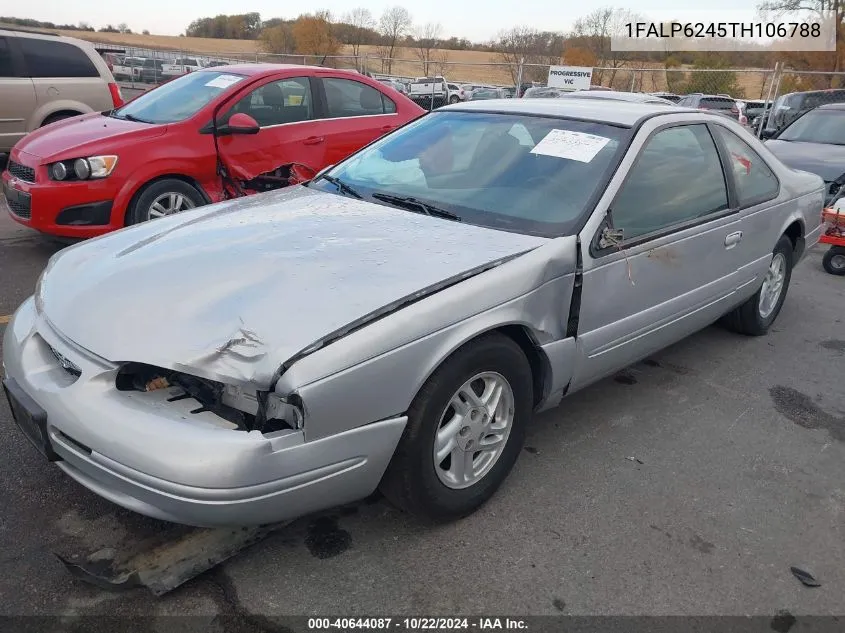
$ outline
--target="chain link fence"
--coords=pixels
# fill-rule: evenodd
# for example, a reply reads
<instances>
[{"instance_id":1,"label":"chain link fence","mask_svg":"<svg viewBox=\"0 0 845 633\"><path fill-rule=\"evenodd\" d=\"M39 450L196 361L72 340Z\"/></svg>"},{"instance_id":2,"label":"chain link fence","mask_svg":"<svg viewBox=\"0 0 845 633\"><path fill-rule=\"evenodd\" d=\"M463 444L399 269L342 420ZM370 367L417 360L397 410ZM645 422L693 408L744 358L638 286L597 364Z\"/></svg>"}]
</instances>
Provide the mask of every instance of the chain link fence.
<instances>
[{"instance_id":1,"label":"chain link fence","mask_svg":"<svg viewBox=\"0 0 845 633\"><path fill-rule=\"evenodd\" d=\"M550 64L525 63L521 60L480 62L449 62L447 51L403 49L403 57L387 58L371 54L323 56L245 52L194 53L188 50L161 50L121 46L123 53L115 53L113 44L94 45L110 51L103 53L117 79L132 88L152 87L202 67L244 63L271 63L310 65L356 70L382 80L389 80L393 86L411 95L415 80L426 77L443 78L447 85L447 93L434 93L415 99L421 106L432 109L454 101L521 97L529 86L546 86ZM743 121L757 135L771 134L808 109L830 102L845 102L845 72L826 72L785 69L780 62L770 69L734 69L666 68L653 64L623 61L593 68L592 88L663 95L677 100L679 96L695 94L728 97L743 102Z\"/></svg>"}]
</instances>

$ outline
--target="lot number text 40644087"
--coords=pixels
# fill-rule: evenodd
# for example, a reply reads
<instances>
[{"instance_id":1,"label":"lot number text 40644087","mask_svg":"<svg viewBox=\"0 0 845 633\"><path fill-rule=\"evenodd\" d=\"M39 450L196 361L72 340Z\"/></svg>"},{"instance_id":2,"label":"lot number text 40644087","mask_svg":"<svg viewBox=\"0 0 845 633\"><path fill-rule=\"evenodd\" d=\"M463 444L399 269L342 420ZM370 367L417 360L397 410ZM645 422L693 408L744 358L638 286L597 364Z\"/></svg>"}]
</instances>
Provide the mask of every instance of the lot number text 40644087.
<instances>
[{"instance_id":1,"label":"lot number text 40644087","mask_svg":"<svg viewBox=\"0 0 845 633\"><path fill-rule=\"evenodd\" d=\"M517 618L481 617L473 618L459 617L453 618L443 617L359 618L308 618L308 630L329 630L352 631L358 630L381 631L433 631L476 630L480 631L495 630L527 630L528 626L524 620Z\"/></svg>"}]
</instances>

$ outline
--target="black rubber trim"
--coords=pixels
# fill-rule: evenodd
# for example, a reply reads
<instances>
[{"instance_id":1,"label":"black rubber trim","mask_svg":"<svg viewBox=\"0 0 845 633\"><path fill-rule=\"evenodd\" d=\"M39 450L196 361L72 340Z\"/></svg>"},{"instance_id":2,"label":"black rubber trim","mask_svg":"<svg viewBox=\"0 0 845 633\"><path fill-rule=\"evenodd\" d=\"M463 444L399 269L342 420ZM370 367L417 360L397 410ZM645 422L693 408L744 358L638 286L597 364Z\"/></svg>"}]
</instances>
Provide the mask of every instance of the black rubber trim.
<instances>
[{"instance_id":1,"label":"black rubber trim","mask_svg":"<svg viewBox=\"0 0 845 633\"><path fill-rule=\"evenodd\" d=\"M101 226L109 224L113 205L113 201L104 201L68 207L61 210L57 216L56 221L56 225L77 226Z\"/></svg>"},{"instance_id":2,"label":"black rubber trim","mask_svg":"<svg viewBox=\"0 0 845 633\"><path fill-rule=\"evenodd\" d=\"M576 245L576 268L568 318L567 323L566 338L577 338L580 315L583 281L583 266L582 245L579 238Z\"/></svg>"}]
</instances>

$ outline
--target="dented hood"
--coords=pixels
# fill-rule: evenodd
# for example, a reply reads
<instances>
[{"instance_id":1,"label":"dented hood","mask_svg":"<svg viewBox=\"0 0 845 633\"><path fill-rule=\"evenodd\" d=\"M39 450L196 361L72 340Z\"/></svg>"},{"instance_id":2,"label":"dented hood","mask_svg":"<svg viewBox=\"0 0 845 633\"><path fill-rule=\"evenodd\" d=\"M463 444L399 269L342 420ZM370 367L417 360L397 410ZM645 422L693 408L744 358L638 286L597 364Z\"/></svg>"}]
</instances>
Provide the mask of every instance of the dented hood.
<instances>
[{"instance_id":1,"label":"dented hood","mask_svg":"<svg viewBox=\"0 0 845 633\"><path fill-rule=\"evenodd\" d=\"M198 209L117 232L69 248L54 257L39 286L37 304L57 330L80 346L112 362L136 361L175 369L214 379L267 386L281 364L322 337L385 306L491 262L536 248L548 240L448 221L298 187Z\"/></svg>"}]
</instances>

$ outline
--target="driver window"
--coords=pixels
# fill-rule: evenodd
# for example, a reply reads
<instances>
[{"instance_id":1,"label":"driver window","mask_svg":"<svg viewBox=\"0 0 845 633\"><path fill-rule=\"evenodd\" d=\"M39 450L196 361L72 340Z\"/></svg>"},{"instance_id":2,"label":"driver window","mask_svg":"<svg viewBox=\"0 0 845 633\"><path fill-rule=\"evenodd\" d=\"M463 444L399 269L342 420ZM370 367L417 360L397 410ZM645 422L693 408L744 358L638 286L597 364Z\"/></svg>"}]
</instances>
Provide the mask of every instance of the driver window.
<instances>
[{"instance_id":1,"label":"driver window","mask_svg":"<svg viewBox=\"0 0 845 633\"><path fill-rule=\"evenodd\" d=\"M628 175L611 208L613 228L622 230L625 241L729 209L725 178L717 149L705 124L697 124L669 128L656 133L645 145Z\"/></svg>"},{"instance_id":2,"label":"driver window","mask_svg":"<svg viewBox=\"0 0 845 633\"><path fill-rule=\"evenodd\" d=\"M306 76L299 78L288 78L268 83L257 88L238 101L225 118L226 122L234 113L244 113L255 119L261 128L278 125L306 121L314 119L313 104L309 80Z\"/></svg>"}]
</instances>

